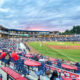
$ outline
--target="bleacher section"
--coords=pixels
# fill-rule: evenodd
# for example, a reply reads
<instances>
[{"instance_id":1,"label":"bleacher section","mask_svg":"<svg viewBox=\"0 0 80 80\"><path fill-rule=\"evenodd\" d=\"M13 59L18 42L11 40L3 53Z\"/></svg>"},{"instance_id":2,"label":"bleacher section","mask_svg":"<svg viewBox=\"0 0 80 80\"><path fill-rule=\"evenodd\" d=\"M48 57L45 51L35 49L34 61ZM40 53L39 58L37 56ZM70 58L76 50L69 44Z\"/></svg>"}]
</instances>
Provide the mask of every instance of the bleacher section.
<instances>
[{"instance_id":1,"label":"bleacher section","mask_svg":"<svg viewBox=\"0 0 80 80\"><path fill-rule=\"evenodd\" d=\"M80 80L79 77L80 79L80 65L79 63L75 63L74 65L67 64L67 61L62 62L64 61L61 59L57 59L44 56L40 55L42 54L37 54L25 53L25 51L24 50L20 50L17 45L20 43L14 40L4 39L0 39L0 62L1 60L0 69L0 74L2 75L1 79L2 77L2 80L11 80L9 79L14 80L43 80L44 76L45 77L49 78L49 80L50 80L50 77L51 77L54 71L56 71L58 76L55 78L58 78L58 80ZM10 62L9 65L6 59L8 59L6 58L5 58L8 53L9 53L10 57L9 59L8 57L9 60ZM49 77L46 73L49 69L50 73L49 75L50 75ZM4 77L4 73L5 71L6 75ZM48 39L46 38L46 40L50 40Z\"/></svg>"}]
</instances>

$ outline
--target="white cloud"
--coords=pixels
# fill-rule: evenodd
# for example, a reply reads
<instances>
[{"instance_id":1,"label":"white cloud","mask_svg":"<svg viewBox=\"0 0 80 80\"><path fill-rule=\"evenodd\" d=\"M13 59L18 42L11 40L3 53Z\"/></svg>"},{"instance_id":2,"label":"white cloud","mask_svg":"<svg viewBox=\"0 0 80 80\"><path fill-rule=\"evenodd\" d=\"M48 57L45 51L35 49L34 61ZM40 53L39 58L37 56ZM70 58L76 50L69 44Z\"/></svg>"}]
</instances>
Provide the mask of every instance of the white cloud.
<instances>
[{"instance_id":1,"label":"white cloud","mask_svg":"<svg viewBox=\"0 0 80 80\"><path fill-rule=\"evenodd\" d=\"M72 26L76 24L80 24L80 5L79 0L72 0L74 1L66 0L11 0L13 1L9 0L0 0L0 19L4 19L2 20L4 21L0 20L0 24L3 23L1 24L5 24L5 26L7 26L11 28L26 27L29 25L42 25L42 27L44 26L48 27L46 26L51 26L53 28L56 26L59 30L62 26L63 29L65 25L66 27L64 28L69 28L69 26ZM60 27L57 27L58 26Z\"/></svg>"},{"instance_id":2,"label":"white cloud","mask_svg":"<svg viewBox=\"0 0 80 80\"><path fill-rule=\"evenodd\" d=\"M5 12L5 13L9 12L10 9L8 8L0 8L0 12Z\"/></svg>"},{"instance_id":3,"label":"white cloud","mask_svg":"<svg viewBox=\"0 0 80 80\"><path fill-rule=\"evenodd\" d=\"M0 0L0 7L2 7L5 2L9 1L11 0Z\"/></svg>"},{"instance_id":4,"label":"white cloud","mask_svg":"<svg viewBox=\"0 0 80 80\"><path fill-rule=\"evenodd\" d=\"M0 0L0 7L3 5L4 1L5 0Z\"/></svg>"}]
</instances>

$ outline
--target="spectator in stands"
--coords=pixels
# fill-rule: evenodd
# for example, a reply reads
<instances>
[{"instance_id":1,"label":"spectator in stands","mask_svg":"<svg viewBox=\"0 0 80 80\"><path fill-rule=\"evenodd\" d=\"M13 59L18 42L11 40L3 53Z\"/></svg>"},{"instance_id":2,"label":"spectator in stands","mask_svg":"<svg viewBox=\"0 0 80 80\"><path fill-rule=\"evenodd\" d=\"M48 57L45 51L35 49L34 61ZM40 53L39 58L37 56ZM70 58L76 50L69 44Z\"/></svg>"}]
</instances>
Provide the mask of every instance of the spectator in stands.
<instances>
[{"instance_id":1,"label":"spectator in stands","mask_svg":"<svg viewBox=\"0 0 80 80\"><path fill-rule=\"evenodd\" d=\"M64 65L65 62L63 58L61 63L63 63Z\"/></svg>"},{"instance_id":2,"label":"spectator in stands","mask_svg":"<svg viewBox=\"0 0 80 80\"><path fill-rule=\"evenodd\" d=\"M2 51L0 56L1 60L1 65L4 60L6 55L6 52Z\"/></svg>"},{"instance_id":3,"label":"spectator in stands","mask_svg":"<svg viewBox=\"0 0 80 80\"><path fill-rule=\"evenodd\" d=\"M52 65L51 61L49 59L45 62L49 65Z\"/></svg>"},{"instance_id":4,"label":"spectator in stands","mask_svg":"<svg viewBox=\"0 0 80 80\"><path fill-rule=\"evenodd\" d=\"M37 61L41 58L40 57L38 53L36 58L37 58L36 62Z\"/></svg>"},{"instance_id":5,"label":"spectator in stands","mask_svg":"<svg viewBox=\"0 0 80 80\"><path fill-rule=\"evenodd\" d=\"M1 51L1 58L5 58L6 54L7 53L3 51L2 53Z\"/></svg>"},{"instance_id":6,"label":"spectator in stands","mask_svg":"<svg viewBox=\"0 0 80 80\"><path fill-rule=\"evenodd\" d=\"M55 71L54 70L50 79L51 80L61 80L58 78L58 74L56 70Z\"/></svg>"},{"instance_id":7,"label":"spectator in stands","mask_svg":"<svg viewBox=\"0 0 80 80\"><path fill-rule=\"evenodd\" d=\"M65 74L65 77L70 77L69 73L67 71Z\"/></svg>"},{"instance_id":8,"label":"spectator in stands","mask_svg":"<svg viewBox=\"0 0 80 80\"><path fill-rule=\"evenodd\" d=\"M75 66L79 67L80 65L78 61L77 63L76 61Z\"/></svg>"},{"instance_id":9,"label":"spectator in stands","mask_svg":"<svg viewBox=\"0 0 80 80\"><path fill-rule=\"evenodd\" d=\"M0 80L2 80L2 74L0 74Z\"/></svg>"},{"instance_id":10,"label":"spectator in stands","mask_svg":"<svg viewBox=\"0 0 80 80\"><path fill-rule=\"evenodd\" d=\"M38 60L37 55L34 55L32 59L36 60L37 62Z\"/></svg>"},{"instance_id":11,"label":"spectator in stands","mask_svg":"<svg viewBox=\"0 0 80 80\"><path fill-rule=\"evenodd\" d=\"M30 48L28 47L27 48L30 52Z\"/></svg>"},{"instance_id":12,"label":"spectator in stands","mask_svg":"<svg viewBox=\"0 0 80 80\"><path fill-rule=\"evenodd\" d=\"M16 61L20 58L19 57L18 54L14 51L15 52L12 52L11 56L15 62Z\"/></svg>"},{"instance_id":13,"label":"spectator in stands","mask_svg":"<svg viewBox=\"0 0 80 80\"><path fill-rule=\"evenodd\" d=\"M49 76L50 74L50 70L47 70L45 73L45 77L44 75L43 80L50 80Z\"/></svg>"},{"instance_id":14,"label":"spectator in stands","mask_svg":"<svg viewBox=\"0 0 80 80\"><path fill-rule=\"evenodd\" d=\"M70 60L70 65L73 66L75 66L75 63L71 61Z\"/></svg>"},{"instance_id":15,"label":"spectator in stands","mask_svg":"<svg viewBox=\"0 0 80 80\"><path fill-rule=\"evenodd\" d=\"M61 72L58 73L59 80L63 80L61 76Z\"/></svg>"},{"instance_id":16,"label":"spectator in stands","mask_svg":"<svg viewBox=\"0 0 80 80\"><path fill-rule=\"evenodd\" d=\"M44 58L40 58L39 61L40 62L45 62L45 59Z\"/></svg>"},{"instance_id":17,"label":"spectator in stands","mask_svg":"<svg viewBox=\"0 0 80 80\"><path fill-rule=\"evenodd\" d=\"M61 68L61 64L63 63L60 62L63 62L58 60L57 63L58 68Z\"/></svg>"},{"instance_id":18,"label":"spectator in stands","mask_svg":"<svg viewBox=\"0 0 80 80\"><path fill-rule=\"evenodd\" d=\"M9 52L7 52L5 58L5 67L7 63L9 66L10 62L10 56Z\"/></svg>"},{"instance_id":19,"label":"spectator in stands","mask_svg":"<svg viewBox=\"0 0 80 80\"><path fill-rule=\"evenodd\" d=\"M9 51L5 48L1 50L3 50L3 52L7 52Z\"/></svg>"},{"instance_id":20,"label":"spectator in stands","mask_svg":"<svg viewBox=\"0 0 80 80\"><path fill-rule=\"evenodd\" d=\"M1 58L1 51L0 53L0 60Z\"/></svg>"}]
</instances>

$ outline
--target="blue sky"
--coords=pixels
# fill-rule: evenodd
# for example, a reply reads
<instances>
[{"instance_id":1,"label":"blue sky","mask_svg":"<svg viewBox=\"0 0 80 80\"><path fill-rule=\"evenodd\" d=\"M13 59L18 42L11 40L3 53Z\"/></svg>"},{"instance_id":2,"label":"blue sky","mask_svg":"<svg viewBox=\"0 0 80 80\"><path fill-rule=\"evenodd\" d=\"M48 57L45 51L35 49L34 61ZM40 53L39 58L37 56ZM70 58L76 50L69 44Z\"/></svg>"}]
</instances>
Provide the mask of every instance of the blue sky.
<instances>
[{"instance_id":1,"label":"blue sky","mask_svg":"<svg viewBox=\"0 0 80 80\"><path fill-rule=\"evenodd\" d=\"M2 25L9 28L21 29L32 30L49 30L54 31L56 30L63 31L67 29L71 29L72 27L72 26L76 25L80 25L80 0L0 0L0 25Z\"/></svg>"}]
</instances>

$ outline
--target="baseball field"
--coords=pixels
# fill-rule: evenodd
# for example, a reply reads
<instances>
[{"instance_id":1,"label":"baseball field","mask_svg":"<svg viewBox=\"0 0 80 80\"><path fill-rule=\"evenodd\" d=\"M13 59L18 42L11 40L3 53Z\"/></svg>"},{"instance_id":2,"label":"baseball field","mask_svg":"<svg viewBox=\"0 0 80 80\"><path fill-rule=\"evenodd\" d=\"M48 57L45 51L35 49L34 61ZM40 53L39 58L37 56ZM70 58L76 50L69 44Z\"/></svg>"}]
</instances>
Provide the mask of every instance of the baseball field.
<instances>
[{"instance_id":1,"label":"baseball field","mask_svg":"<svg viewBox=\"0 0 80 80\"><path fill-rule=\"evenodd\" d=\"M62 59L70 61L74 61L74 62L78 61L79 63L80 59L80 42L29 42L29 45L41 54L42 54L46 56L52 57L60 59Z\"/></svg>"}]
</instances>

